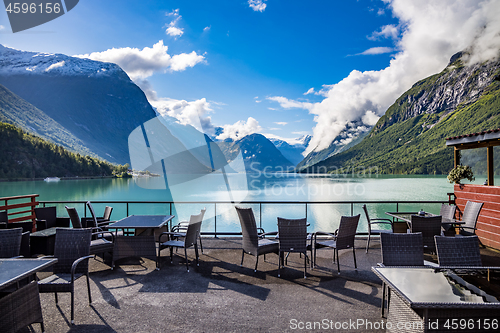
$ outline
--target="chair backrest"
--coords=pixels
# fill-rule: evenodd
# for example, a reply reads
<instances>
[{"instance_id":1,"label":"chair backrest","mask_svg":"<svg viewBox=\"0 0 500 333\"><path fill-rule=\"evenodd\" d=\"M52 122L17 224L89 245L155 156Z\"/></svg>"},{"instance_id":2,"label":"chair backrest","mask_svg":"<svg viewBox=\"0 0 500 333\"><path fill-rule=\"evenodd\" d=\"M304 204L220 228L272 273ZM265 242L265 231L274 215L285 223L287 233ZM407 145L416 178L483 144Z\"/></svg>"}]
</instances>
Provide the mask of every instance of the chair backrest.
<instances>
[{"instance_id":1,"label":"chair backrest","mask_svg":"<svg viewBox=\"0 0 500 333\"><path fill-rule=\"evenodd\" d=\"M7 211L0 211L0 222L3 222L8 223L8 216Z\"/></svg>"},{"instance_id":2,"label":"chair backrest","mask_svg":"<svg viewBox=\"0 0 500 333\"><path fill-rule=\"evenodd\" d=\"M371 227L370 220L368 212L367 207L364 203L362 207L365 214L367 220L367 224L368 232L371 233Z\"/></svg>"},{"instance_id":3,"label":"chair backrest","mask_svg":"<svg viewBox=\"0 0 500 333\"><path fill-rule=\"evenodd\" d=\"M424 256L422 232L417 233L410 233L406 234L400 233L381 233L380 235L382 258L382 263L386 266L424 266Z\"/></svg>"},{"instance_id":4,"label":"chair backrest","mask_svg":"<svg viewBox=\"0 0 500 333\"><path fill-rule=\"evenodd\" d=\"M13 229L6 229L0 230L0 258L10 258L14 257L19 256L21 247L22 233L22 228L17 228Z\"/></svg>"},{"instance_id":5,"label":"chair backrest","mask_svg":"<svg viewBox=\"0 0 500 333\"><path fill-rule=\"evenodd\" d=\"M483 203L479 202L467 201L461 221L465 222L465 227L474 228L476 227L477 220L483 205Z\"/></svg>"},{"instance_id":6,"label":"chair backrest","mask_svg":"<svg viewBox=\"0 0 500 333\"><path fill-rule=\"evenodd\" d=\"M91 227L94 228L98 227L98 224L96 215L92 205L90 201L86 201L88 202L86 204L91 214L91 218L90 222L91 223L87 222L88 223L87 227Z\"/></svg>"},{"instance_id":7,"label":"chair backrest","mask_svg":"<svg viewBox=\"0 0 500 333\"><path fill-rule=\"evenodd\" d=\"M242 245L244 251L256 255L258 250L258 235L255 218L253 212L252 208L246 208L236 207L240 222L242 231Z\"/></svg>"},{"instance_id":8,"label":"chair backrest","mask_svg":"<svg viewBox=\"0 0 500 333\"><path fill-rule=\"evenodd\" d=\"M103 220L107 222L108 221L110 221L110 217L112 213L113 207L107 206L106 205L103 216Z\"/></svg>"},{"instance_id":9,"label":"chair backrest","mask_svg":"<svg viewBox=\"0 0 500 333\"><path fill-rule=\"evenodd\" d=\"M337 250L343 249L350 248L354 247L354 243L358 224L360 218L360 214L354 216L342 216L339 227L337 233L336 244Z\"/></svg>"},{"instance_id":10,"label":"chair backrest","mask_svg":"<svg viewBox=\"0 0 500 333\"><path fill-rule=\"evenodd\" d=\"M46 227L48 228L55 227L56 225L56 218L57 214L55 205L51 207L39 207L34 209L36 219L39 220L45 220L46 222Z\"/></svg>"},{"instance_id":11,"label":"chair backrest","mask_svg":"<svg viewBox=\"0 0 500 333\"><path fill-rule=\"evenodd\" d=\"M472 235L474 236L453 237L435 236L435 242L438 259L439 266L482 266L478 236Z\"/></svg>"},{"instance_id":12,"label":"chair backrest","mask_svg":"<svg viewBox=\"0 0 500 333\"><path fill-rule=\"evenodd\" d=\"M434 236L441 234L441 226L442 218L440 215L436 216L425 216L411 215L411 226L410 230L412 234L413 233L422 232L423 244L426 248L435 249Z\"/></svg>"},{"instance_id":13,"label":"chair backrest","mask_svg":"<svg viewBox=\"0 0 500 333\"><path fill-rule=\"evenodd\" d=\"M442 204L441 207L439 216L440 215L441 215L443 219L453 219L455 218L456 206L454 205Z\"/></svg>"},{"instance_id":14,"label":"chair backrest","mask_svg":"<svg viewBox=\"0 0 500 333\"><path fill-rule=\"evenodd\" d=\"M295 219L287 219L278 217L279 250L283 252L298 252L305 253L307 248L307 218Z\"/></svg>"},{"instance_id":15,"label":"chair backrest","mask_svg":"<svg viewBox=\"0 0 500 333\"><path fill-rule=\"evenodd\" d=\"M74 207L71 207L65 206L66 209L71 221L73 228L80 229L82 228L82 226L80 218L77 211Z\"/></svg>"},{"instance_id":16,"label":"chair backrest","mask_svg":"<svg viewBox=\"0 0 500 333\"><path fill-rule=\"evenodd\" d=\"M22 222L12 222L7 224L7 228L9 229L20 228L18 227L22 228L23 232L31 232L33 229L33 222L31 221L24 221Z\"/></svg>"},{"instance_id":17,"label":"chair backrest","mask_svg":"<svg viewBox=\"0 0 500 333\"><path fill-rule=\"evenodd\" d=\"M190 218L189 224L186 233L185 242L185 246L188 247L193 246L191 245L197 244L197 239L199 236L202 222L205 211L206 210L202 210L199 215L191 215Z\"/></svg>"},{"instance_id":18,"label":"chair backrest","mask_svg":"<svg viewBox=\"0 0 500 333\"><path fill-rule=\"evenodd\" d=\"M81 229L65 228L57 228L56 232L54 250L54 256L59 260L54 266L54 273L70 273L74 261L79 258L89 255L90 251L91 236L92 232L90 228ZM88 270L88 260L85 260L77 266L76 273L86 273Z\"/></svg>"}]
</instances>

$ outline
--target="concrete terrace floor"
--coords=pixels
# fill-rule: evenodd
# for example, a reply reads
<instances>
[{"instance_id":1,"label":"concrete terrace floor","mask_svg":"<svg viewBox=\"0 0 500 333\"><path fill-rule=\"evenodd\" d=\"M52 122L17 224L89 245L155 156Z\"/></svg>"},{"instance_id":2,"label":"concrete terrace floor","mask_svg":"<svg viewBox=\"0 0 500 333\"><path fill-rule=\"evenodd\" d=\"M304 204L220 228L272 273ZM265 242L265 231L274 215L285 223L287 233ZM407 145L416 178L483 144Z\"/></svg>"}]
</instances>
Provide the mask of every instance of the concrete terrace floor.
<instances>
[{"instance_id":1,"label":"concrete terrace floor","mask_svg":"<svg viewBox=\"0 0 500 333\"><path fill-rule=\"evenodd\" d=\"M75 326L70 326L70 294L59 294L59 305L55 306L54 294L40 294L46 332L283 332L335 331L340 332L386 332L382 329L368 329L365 324L380 325L381 282L370 269L381 261L379 240L372 242L370 252L365 253L366 240L361 238L356 241L358 271L354 270L352 250L340 250L341 275L337 274L336 266L332 262L332 249L318 249L317 268L313 270L308 269L308 279L303 278L303 259L297 254L291 254L281 278L277 278L278 258L275 254L266 255L266 262L260 256L258 272L254 274L255 257L246 255L243 268L239 266L241 258L241 238L203 238L204 254L200 255L200 267L190 266L190 272L186 271L182 249L174 257L174 264L170 263L168 250L162 250L162 270L156 271L154 260L134 258L120 260L113 271L99 258L90 260L92 304L88 304L85 276L81 278L75 284ZM323 326L315 330L300 329L298 325L306 325L319 321ZM40 325L34 324L20 332L41 332ZM488 254L488 259L500 267L498 253ZM350 324L350 329L335 329L335 325ZM194 258L194 250L190 249L188 255L191 262ZM48 273L39 273L40 278ZM352 324L361 324L353 329Z\"/></svg>"}]
</instances>

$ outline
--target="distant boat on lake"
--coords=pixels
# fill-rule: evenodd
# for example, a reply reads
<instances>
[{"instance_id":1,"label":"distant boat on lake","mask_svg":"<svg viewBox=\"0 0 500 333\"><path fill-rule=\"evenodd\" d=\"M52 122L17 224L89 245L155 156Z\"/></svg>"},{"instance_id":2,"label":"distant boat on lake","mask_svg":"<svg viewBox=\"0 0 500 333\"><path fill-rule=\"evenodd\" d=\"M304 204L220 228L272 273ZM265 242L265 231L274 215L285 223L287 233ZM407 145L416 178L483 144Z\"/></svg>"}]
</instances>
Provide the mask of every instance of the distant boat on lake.
<instances>
[{"instance_id":1,"label":"distant boat on lake","mask_svg":"<svg viewBox=\"0 0 500 333\"><path fill-rule=\"evenodd\" d=\"M60 178L56 177L48 177L43 180L46 182L56 182L60 181Z\"/></svg>"}]
</instances>

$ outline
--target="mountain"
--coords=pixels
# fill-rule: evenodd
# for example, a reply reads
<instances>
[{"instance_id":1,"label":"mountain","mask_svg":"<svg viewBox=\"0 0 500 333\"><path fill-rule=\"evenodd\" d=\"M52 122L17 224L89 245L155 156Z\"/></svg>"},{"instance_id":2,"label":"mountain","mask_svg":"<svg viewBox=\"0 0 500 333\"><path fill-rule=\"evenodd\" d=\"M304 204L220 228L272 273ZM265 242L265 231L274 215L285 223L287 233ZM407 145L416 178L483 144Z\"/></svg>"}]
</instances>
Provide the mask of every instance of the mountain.
<instances>
[{"instance_id":1,"label":"mountain","mask_svg":"<svg viewBox=\"0 0 500 333\"><path fill-rule=\"evenodd\" d=\"M128 136L138 126L155 117L155 113L141 89L133 83L124 71L117 65L62 55L20 51L0 46L0 83L24 100L40 110L74 136L78 142L92 153L111 162L121 164L130 163L128 148Z\"/></svg>"},{"instance_id":2,"label":"mountain","mask_svg":"<svg viewBox=\"0 0 500 333\"><path fill-rule=\"evenodd\" d=\"M292 171L294 170L294 166L289 160L285 158L272 142L268 140L265 136L255 133L246 136L239 140L230 142L226 141L217 143L228 161L233 161L241 150L244 162L244 165L238 167L234 166L236 171L241 172L246 168L247 172L271 172Z\"/></svg>"},{"instance_id":3,"label":"mountain","mask_svg":"<svg viewBox=\"0 0 500 333\"><path fill-rule=\"evenodd\" d=\"M302 154L305 150L311 138L309 135L305 135L295 140L295 142L291 144L286 141L278 139L272 138L268 138L282 154L282 155L294 165L298 164L305 158Z\"/></svg>"},{"instance_id":4,"label":"mountain","mask_svg":"<svg viewBox=\"0 0 500 333\"><path fill-rule=\"evenodd\" d=\"M40 110L13 93L2 85L0 85L0 122L12 124L27 132L45 139L72 151L85 155L95 155L88 148L84 146L83 142L77 138L70 132Z\"/></svg>"},{"instance_id":5,"label":"mountain","mask_svg":"<svg viewBox=\"0 0 500 333\"><path fill-rule=\"evenodd\" d=\"M344 130L333 140L329 147L320 151L312 151L297 165L297 169L301 170L307 167L315 164L324 160L329 157L339 153L343 151L347 150L362 141L364 137L368 135L371 128L369 128L363 125L358 126L355 122L352 124L348 124Z\"/></svg>"},{"instance_id":6,"label":"mountain","mask_svg":"<svg viewBox=\"0 0 500 333\"><path fill-rule=\"evenodd\" d=\"M339 153L309 167L301 168L300 172L335 172L368 171L393 174L446 174L453 168L453 149L445 147L445 139L449 137L478 132L490 129L500 128L500 82L494 79L500 74L500 60L497 59L471 65L467 65L468 52L461 52L452 57L447 67L442 72L417 82L396 101L379 120L369 134L359 143L346 151Z\"/></svg>"}]
</instances>

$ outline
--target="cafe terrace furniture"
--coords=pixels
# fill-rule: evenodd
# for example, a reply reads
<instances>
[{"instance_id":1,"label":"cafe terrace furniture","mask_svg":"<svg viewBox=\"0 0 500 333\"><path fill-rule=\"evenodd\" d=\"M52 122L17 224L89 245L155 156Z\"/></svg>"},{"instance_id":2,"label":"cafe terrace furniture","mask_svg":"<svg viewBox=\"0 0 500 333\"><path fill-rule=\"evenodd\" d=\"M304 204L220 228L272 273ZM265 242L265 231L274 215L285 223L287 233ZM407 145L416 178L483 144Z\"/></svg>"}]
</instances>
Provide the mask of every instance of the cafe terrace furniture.
<instances>
[{"instance_id":1,"label":"cafe terrace furniture","mask_svg":"<svg viewBox=\"0 0 500 333\"><path fill-rule=\"evenodd\" d=\"M333 257L333 261L335 264L335 255L337 258L337 262L338 274L340 274L339 254L339 250L352 248L355 268L357 270L355 251L354 245L357 228L360 216L359 214L355 216L342 216L341 218L339 227L333 234L319 231L314 234L313 238L314 256L313 265L316 265L316 252L318 248L330 247L334 249ZM318 239L318 235L322 236ZM326 240L323 236L327 236Z\"/></svg>"},{"instance_id":2,"label":"cafe terrace furniture","mask_svg":"<svg viewBox=\"0 0 500 333\"><path fill-rule=\"evenodd\" d=\"M156 240L162 232L167 232L168 228L167 224L175 217L171 215L131 215L116 222L109 225L109 229L116 229L113 256L113 261L129 257L143 257L155 260L158 270L158 261L156 247ZM119 229L135 229L135 236L130 236L125 235L121 236L117 235Z\"/></svg>"},{"instance_id":3,"label":"cafe terrace furniture","mask_svg":"<svg viewBox=\"0 0 500 333\"><path fill-rule=\"evenodd\" d=\"M269 235L276 235L276 232L265 233L262 228L257 228L255 219L252 208L247 208L235 207L239 218L242 231L242 257L240 267L243 266L243 262L245 253L252 255L256 257L256 262L254 272L257 272L258 261L259 255L264 255L264 261L265 259L265 254L270 253L276 253L278 256L279 250L279 243L275 240L266 239L265 237ZM258 232L259 229L261 233Z\"/></svg>"},{"instance_id":4,"label":"cafe terrace furniture","mask_svg":"<svg viewBox=\"0 0 500 333\"><path fill-rule=\"evenodd\" d=\"M57 212L55 206L51 207L39 207L34 209L36 220L35 218L36 224L36 230L38 231L55 227L70 227L70 219L66 217L57 217Z\"/></svg>"},{"instance_id":5,"label":"cafe terrace furniture","mask_svg":"<svg viewBox=\"0 0 500 333\"><path fill-rule=\"evenodd\" d=\"M410 229L411 233L421 232L422 234L424 250L426 249L432 252L435 252L435 247L434 236L441 235L441 229L442 217L438 215L439 216L424 216L412 215Z\"/></svg>"},{"instance_id":6,"label":"cafe terrace furniture","mask_svg":"<svg viewBox=\"0 0 500 333\"><path fill-rule=\"evenodd\" d=\"M21 246L19 255L26 257L31 257L30 248L30 233L32 230L34 224L30 221L18 222L14 222L8 223L8 215L6 211L0 211L0 230L5 229L11 229L22 228Z\"/></svg>"},{"instance_id":7,"label":"cafe terrace furniture","mask_svg":"<svg viewBox=\"0 0 500 333\"><path fill-rule=\"evenodd\" d=\"M38 285L40 293L55 293L55 302L58 303L58 297L57 293L62 292L71 293L71 324L74 325L74 284L77 279L86 274L89 304L91 303L91 295L89 274L88 265L88 259L93 257L90 254L90 245L92 234L92 229L58 228L56 232L55 241L54 256L58 261L53 268L54 274L38 282Z\"/></svg>"},{"instance_id":8,"label":"cafe terrace furniture","mask_svg":"<svg viewBox=\"0 0 500 333\"><path fill-rule=\"evenodd\" d=\"M171 264L173 261L173 248L184 248L185 258L187 271L189 272L189 263L187 255L187 248L194 246L195 251L196 263L199 267L199 259L197 241L199 237L200 230L203 217L205 211L203 209L200 214L196 215L191 215L189 223L185 234L181 235L175 232L164 232L158 236L158 256L157 267L160 268L160 264L159 263L161 250L166 248L170 248L170 256ZM162 238L164 239L167 235L168 240L162 242ZM183 240L178 240L178 238L183 238Z\"/></svg>"},{"instance_id":9,"label":"cafe terrace furniture","mask_svg":"<svg viewBox=\"0 0 500 333\"><path fill-rule=\"evenodd\" d=\"M482 266L478 236L473 236L453 237L435 236L435 241L439 266L453 266L457 267L464 266L474 266L478 267Z\"/></svg>"},{"instance_id":10,"label":"cafe terrace furniture","mask_svg":"<svg viewBox=\"0 0 500 333\"><path fill-rule=\"evenodd\" d=\"M44 327L41 307L38 286L35 280L31 282L0 298L0 332L5 333L14 333L25 327L34 323L40 323L42 332L44 331ZM32 276L37 272L50 266L57 263L57 259L26 259L0 259L0 293L1 293L23 280Z\"/></svg>"},{"instance_id":11,"label":"cafe terrace furniture","mask_svg":"<svg viewBox=\"0 0 500 333\"><path fill-rule=\"evenodd\" d=\"M440 214L438 215L441 215L443 220L455 220L456 205L442 204L440 210ZM447 236L453 236L456 234L454 226L452 223L444 223L443 221L442 226L442 230L444 235Z\"/></svg>"},{"instance_id":12,"label":"cafe terrace furniture","mask_svg":"<svg viewBox=\"0 0 500 333\"><path fill-rule=\"evenodd\" d=\"M487 294L475 286L466 282L451 270L443 269L407 267L372 267L372 271L389 287L391 299L386 322L386 332L490 332L498 331L498 323L500 316L500 304L496 298Z\"/></svg>"},{"instance_id":13,"label":"cafe terrace furniture","mask_svg":"<svg viewBox=\"0 0 500 333\"><path fill-rule=\"evenodd\" d=\"M114 259L113 259L115 235L109 231L102 231L102 229L89 227L92 231L92 236L90 244L90 254L92 255L103 254L103 259L105 253L109 253L112 259L111 264L112 271L114 267ZM77 229L81 228L82 224L77 211L75 208L71 208L66 206L66 209L73 225Z\"/></svg>"},{"instance_id":14,"label":"cafe terrace furniture","mask_svg":"<svg viewBox=\"0 0 500 333\"><path fill-rule=\"evenodd\" d=\"M17 257L20 255L22 236L22 228L17 228L13 229L0 229L0 258L10 258Z\"/></svg>"},{"instance_id":15,"label":"cafe terrace furniture","mask_svg":"<svg viewBox=\"0 0 500 333\"><path fill-rule=\"evenodd\" d=\"M30 234L30 252L32 256L39 254L50 255L54 254L55 237L57 228L55 227L50 228L35 232Z\"/></svg>"},{"instance_id":16,"label":"cafe terrace furniture","mask_svg":"<svg viewBox=\"0 0 500 333\"><path fill-rule=\"evenodd\" d=\"M185 237L189 223L191 223L188 221L182 221L175 225L173 226L170 231L175 233L178 234L178 237ZM198 240L199 238L201 252L203 255L203 249L202 245L201 232L200 232L197 237ZM202 221L206 210L206 208L205 208L201 210L201 214ZM200 231L201 231L201 227L200 226Z\"/></svg>"},{"instance_id":17,"label":"cafe terrace furniture","mask_svg":"<svg viewBox=\"0 0 500 333\"><path fill-rule=\"evenodd\" d=\"M284 253L299 253L304 254L304 278L306 278L307 268L307 222L306 218L298 219L287 219L278 217L279 252L278 278L280 276L281 266L284 266Z\"/></svg>"},{"instance_id":18,"label":"cafe terrace furniture","mask_svg":"<svg viewBox=\"0 0 500 333\"><path fill-rule=\"evenodd\" d=\"M476 231L476 226L477 220L483 205L483 203L479 202L467 201L461 220L463 224L460 227L460 235L466 236L475 235Z\"/></svg>"},{"instance_id":19,"label":"cafe terrace furniture","mask_svg":"<svg viewBox=\"0 0 500 333\"><path fill-rule=\"evenodd\" d=\"M393 231L393 224L391 220L389 219L380 218L370 219L366 205L363 205L362 207L364 211L367 220L368 238L366 248L366 253L368 252L370 240L372 234L379 235L382 233L392 233ZM390 229L372 229L372 225L385 225L390 227Z\"/></svg>"},{"instance_id":20,"label":"cafe terrace furniture","mask_svg":"<svg viewBox=\"0 0 500 333\"><path fill-rule=\"evenodd\" d=\"M422 233L414 233L402 234L398 233L388 234L385 233L380 235L382 258L382 263L377 264L382 267L391 266L424 266L424 258ZM382 287L382 293L381 316L384 317L385 301L387 297L387 308L389 307L390 299L390 294L387 294L387 289L384 281Z\"/></svg>"}]
</instances>

